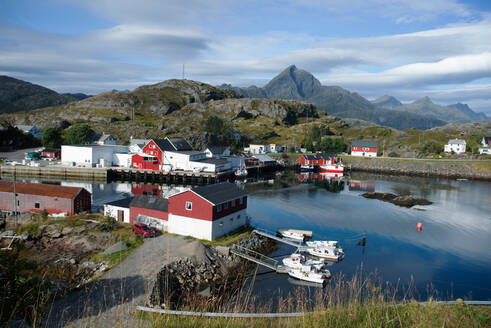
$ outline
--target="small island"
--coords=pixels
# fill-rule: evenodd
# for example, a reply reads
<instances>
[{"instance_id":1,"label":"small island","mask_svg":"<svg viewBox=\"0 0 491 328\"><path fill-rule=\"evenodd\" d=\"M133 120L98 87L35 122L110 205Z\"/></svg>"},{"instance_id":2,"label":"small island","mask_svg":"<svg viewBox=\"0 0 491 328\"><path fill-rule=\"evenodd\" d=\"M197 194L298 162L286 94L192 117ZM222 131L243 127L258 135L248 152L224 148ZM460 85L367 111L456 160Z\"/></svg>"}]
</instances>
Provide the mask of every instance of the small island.
<instances>
[{"instance_id":1,"label":"small island","mask_svg":"<svg viewBox=\"0 0 491 328\"><path fill-rule=\"evenodd\" d=\"M405 207L409 208L415 205L430 205L433 203L423 198L415 198L411 196L401 196L403 195L398 196L394 194L389 193L373 192L369 192L362 194L363 197L371 199L376 199L391 203L396 205Z\"/></svg>"}]
</instances>

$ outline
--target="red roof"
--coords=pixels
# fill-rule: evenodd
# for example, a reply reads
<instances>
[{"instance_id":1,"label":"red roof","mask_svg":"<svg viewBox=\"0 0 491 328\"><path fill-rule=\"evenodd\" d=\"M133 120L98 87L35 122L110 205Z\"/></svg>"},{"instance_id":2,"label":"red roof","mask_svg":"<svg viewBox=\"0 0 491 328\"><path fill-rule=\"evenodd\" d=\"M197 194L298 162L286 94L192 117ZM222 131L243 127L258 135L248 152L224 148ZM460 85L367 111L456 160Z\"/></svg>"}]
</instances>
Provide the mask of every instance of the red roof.
<instances>
[{"instance_id":1,"label":"red roof","mask_svg":"<svg viewBox=\"0 0 491 328\"><path fill-rule=\"evenodd\" d=\"M44 196L73 199L77 195L78 195L83 188L77 187L68 187L56 185L43 184L23 183L16 183L16 194L27 194ZM13 182L0 181L0 192L13 192Z\"/></svg>"}]
</instances>

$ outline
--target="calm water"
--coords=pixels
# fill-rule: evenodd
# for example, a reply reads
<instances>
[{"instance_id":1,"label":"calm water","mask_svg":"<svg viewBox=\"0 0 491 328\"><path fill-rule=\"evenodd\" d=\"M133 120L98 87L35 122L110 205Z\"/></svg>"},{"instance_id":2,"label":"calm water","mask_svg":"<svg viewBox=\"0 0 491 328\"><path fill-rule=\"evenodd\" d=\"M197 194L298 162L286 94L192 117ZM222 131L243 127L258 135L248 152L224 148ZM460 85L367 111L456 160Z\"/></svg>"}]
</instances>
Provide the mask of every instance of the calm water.
<instances>
[{"instance_id":1,"label":"calm water","mask_svg":"<svg viewBox=\"0 0 491 328\"><path fill-rule=\"evenodd\" d=\"M285 173L243 185L249 195L248 210L254 226L273 231L279 228L292 228L313 230L315 239L339 240L345 251L346 257L342 262L333 264L330 269L333 276L342 274L348 278L361 271L365 274L377 272L379 278L394 284L406 285L412 280L417 292L415 296L425 300L428 290L437 290L440 298L447 299L461 297L478 300L491 300L491 183L387 176L355 173L340 186L318 183L301 183L302 176ZM161 196L179 187L121 184L97 184L74 182L61 182L62 185L83 186L92 193L94 210L100 208L105 202L121 198L128 195L146 193ZM279 293L286 295L298 287L290 283L287 276L269 273L257 277L252 288L255 295L266 298ZM429 206L418 206L408 209L377 200L366 199L359 196L366 191L388 192L426 198L434 203ZM287 246L281 246L272 256L291 253L293 249ZM366 232L366 247L356 245ZM419 221L423 223L423 230L418 233L416 226Z\"/></svg>"}]
</instances>

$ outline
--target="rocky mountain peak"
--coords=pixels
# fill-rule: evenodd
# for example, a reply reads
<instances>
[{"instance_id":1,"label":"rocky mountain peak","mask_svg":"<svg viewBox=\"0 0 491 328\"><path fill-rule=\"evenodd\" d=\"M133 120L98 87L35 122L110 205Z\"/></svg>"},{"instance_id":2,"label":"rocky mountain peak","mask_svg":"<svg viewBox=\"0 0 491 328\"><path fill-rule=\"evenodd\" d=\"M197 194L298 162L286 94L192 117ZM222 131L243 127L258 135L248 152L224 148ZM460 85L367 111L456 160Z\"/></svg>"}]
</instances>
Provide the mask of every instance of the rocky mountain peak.
<instances>
[{"instance_id":1,"label":"rocky mountain peak","mask_svg":"<svg viewBox=\"0 0 491 328\"><path fill-rule=\"evenodd\" d=\"M378 98L370 102L373 104L378 107L391 109L395 109L397 107L402 105L402 104L399 100L392 96L388 95L384 95L384 96Z\"/></svg>"},{"instance_id":2,"label":"rocky mountain peak","mask_svg":"<svg viewBox=\"0 0 491 328\"><path fill-rule=\"evenodd\" d=\"M278 75L269 82L264 88L267 94L268 98L278 98L298 100L304 100L312 96L320 90L322 84L312 74L306 71L299 69L294 65L290 65Z\"/></svg>"}]
</instances>

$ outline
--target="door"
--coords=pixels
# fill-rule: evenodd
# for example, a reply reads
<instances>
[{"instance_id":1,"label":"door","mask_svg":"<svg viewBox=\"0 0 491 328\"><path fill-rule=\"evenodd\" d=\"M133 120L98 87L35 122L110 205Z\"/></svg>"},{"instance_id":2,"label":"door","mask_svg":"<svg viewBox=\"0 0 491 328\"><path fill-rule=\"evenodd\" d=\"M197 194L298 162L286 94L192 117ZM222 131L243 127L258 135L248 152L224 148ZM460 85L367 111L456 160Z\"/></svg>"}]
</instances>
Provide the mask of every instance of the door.
<instances>
[{"instance_id":1,"label":"door","mask_svg":"<svg viewBox=\"0 0 491 328\"><path fill-rule=\"evenodd\" d=\"M124 211L122 210L118 210L118 221L120 222L124 222Z\"/></svg>"}]
</instances>

